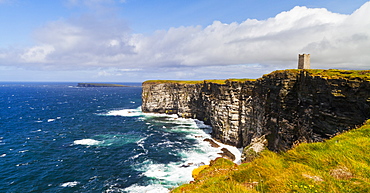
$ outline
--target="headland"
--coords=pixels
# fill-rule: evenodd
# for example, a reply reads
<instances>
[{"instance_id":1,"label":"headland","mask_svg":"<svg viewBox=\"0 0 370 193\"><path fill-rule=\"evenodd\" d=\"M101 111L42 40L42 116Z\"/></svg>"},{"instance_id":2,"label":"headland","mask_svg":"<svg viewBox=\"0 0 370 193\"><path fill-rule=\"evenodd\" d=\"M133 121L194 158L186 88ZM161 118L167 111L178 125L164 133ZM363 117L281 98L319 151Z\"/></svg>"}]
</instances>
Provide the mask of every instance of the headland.
<instances>
[{"instance_id":1,"label":"headland","mask_svg":"<svg viewBox=\"0 0 370 193\"><path fill-rule=\"evenodd\" d=\"M285 152L302 144L318 142L322 142L344 132L361 126L370 116L370 70L327 70L305 69L294 69L290 70L279 70L265 75L258 79L238 79L191 81L179 81L157 80L143 82L142 99L142 112L176 114L181 117L198 119L211 126L213 139L226 144L244 148L243 157L243 162L253 162L261 156L275 156L274 152ZM253 180L250 182L246 181L255 191L257 186ZM314 175L306 174L311 177L314 181ZM230 167L235 167L231 163ZM264 154L266 151L271 153Z\"/></svg>"},{"instance_id":2,"label":"headland","mask_svg":"<svg viewBox=\"0 0 370 193\"><path fill-rule=\"evenodd\" d=\"M106 83L78 83L77 86L80 87L130 87L130 86L118 84Z\"/></svg>"}]
</instances>

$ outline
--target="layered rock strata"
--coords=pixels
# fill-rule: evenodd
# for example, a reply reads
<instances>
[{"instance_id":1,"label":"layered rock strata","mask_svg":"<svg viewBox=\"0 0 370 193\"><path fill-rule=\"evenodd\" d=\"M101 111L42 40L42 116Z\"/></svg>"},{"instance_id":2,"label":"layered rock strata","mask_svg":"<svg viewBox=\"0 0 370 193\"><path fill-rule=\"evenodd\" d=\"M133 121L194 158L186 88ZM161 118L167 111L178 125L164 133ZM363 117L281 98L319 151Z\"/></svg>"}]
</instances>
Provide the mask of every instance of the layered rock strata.
<instances>
[{"instance_id":1,"label":"layered rock strata","mask_svg":"<svg viewBox=\"0 0 370 193\"><path fill-rule=\"evenodd\" d=\"M268 149L275 151L287 150L296 144L303 142L318 142L361 124L370 117L370 71L355 71L365 77L348 76L354 72L340 71L335 71L339 76L327 76L312 70L286 70L284 71L276 71L256 80L227 80L223 83L208 81L192 83L177 81L148 81L143 83L142 100L142 111L147 112L176 114L182 117L199 119L212 126L212 137L224 143L240 147L246 147L255 139L265 137ZM323 71L327 74L332 71Z\"/></svg>"}]
</instances>

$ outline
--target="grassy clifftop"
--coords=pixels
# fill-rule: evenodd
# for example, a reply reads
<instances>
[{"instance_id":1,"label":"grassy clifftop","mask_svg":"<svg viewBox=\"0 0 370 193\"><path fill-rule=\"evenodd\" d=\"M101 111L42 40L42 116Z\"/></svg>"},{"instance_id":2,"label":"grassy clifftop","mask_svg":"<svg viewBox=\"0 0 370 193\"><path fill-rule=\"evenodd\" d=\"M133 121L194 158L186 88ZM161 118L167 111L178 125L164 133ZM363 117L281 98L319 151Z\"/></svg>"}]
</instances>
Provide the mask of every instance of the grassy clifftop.
<instances>
[{"instance_id":1,"label":"grassy clifftop","mask_svg":"<svg viewBox=\"0 0 370 193\"><path fill-rule=\"evenodd\" d=\"M301 72L306 72L312 76L317 76L322 77L328 79L348 79L346 80L360 79L368 81L370 81L370 70L343 70L331 69L327 70L321 69L303 69L305 70L299 69L291 69L287 70L277 70L263 76L267 76L282 73L290 73L297 74Z\"/></svg>"},{"instance_id":2,"label":"grassy clifftop","mask_svg":"<svg viewBox=\"0 0 370 193\"><path fill-rule=\"evenodd\" d=\"M185 84L197 84L208 83L225 84L228 82L240 82L251 81L255 81L255 79L227 79L223 80L214 79L210 80L195 80L191 81L181 80L149 80L144 82L143 84L153 84L168 83Z\"/></svg>"},{"instance_id":3,"label":"grassy clifftop","mask_svg":"<svg viewBox=\"0 0 370 193\"><path fill-rule=\"evenodd\" d=\"M311 69L309 70L305 70L309 73L313 75L329 78L334 78L353 79L361 79L365 80L370 81L370 70L328 70Z\"/></svg>"},{"instance_id":4,"label":"grassy clifftop","mask_svg":"<svg viewBox=\"0 0 370 193\"><path fill-rule=\"evenodd\" d=\"M262 152L261 156L251 162L238 165L224 159L218 159L212 162L210 167L203 169L196 177L195 181L190 184L183 185L173 190L174 193L181 192L211 192L215 193L228 192L238 193L245 192L348 192L370 192L370 119L362 127L343 133L327 141L318 143L304 143L286 152L276 153L267 150Z\"/></svg>"},{"instance_id":5,"label":"grassy clifftop","mask_svg":"<svg viewBox=\"0 0 370 193\"><path fill-rule=\"evenodd\" d=\"M307 69L303 70L299 69L290 69L288 70L278 70L265 75L264 76L272 75L274 74L287 72L297 74L303 71L304 71L313 76L318 76L323 77L329 79L337 79L339 78L352 80L350 79L361 79L365 80L370 81L370 70L341 70L331 69L327 70L319 69ZM156 84L165 83L188 84L199 84L207 82L210 83L222 84L226 84L228 82L239 82L252 81L256 81L256 79L231 79L219 80L216 79L212 80L195 80L191 81L181 80L149 80L144 82L144 84Z\"/></svg>"}]
</instances>

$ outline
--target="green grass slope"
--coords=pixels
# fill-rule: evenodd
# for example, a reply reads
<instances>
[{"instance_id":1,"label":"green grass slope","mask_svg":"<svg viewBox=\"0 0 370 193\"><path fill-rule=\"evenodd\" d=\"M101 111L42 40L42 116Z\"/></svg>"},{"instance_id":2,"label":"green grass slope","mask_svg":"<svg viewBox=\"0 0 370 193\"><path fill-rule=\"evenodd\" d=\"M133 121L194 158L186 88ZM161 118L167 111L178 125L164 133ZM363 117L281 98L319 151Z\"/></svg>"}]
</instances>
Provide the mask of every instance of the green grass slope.
<instances>
[{"instance_id":1,"label":"green grass slope","mask_svg":"<svg viewBox=\"0 0 370 193\"><path fill-rule=\"evenodd\" d=\"M348 131L332 138L324 142L314 143L304 143L286 152L276 153L267 150L262 152L261 156L249 163L245 163L237 165L230 161L221 158L213 161L208 168L202 170L196 177L195 181L172 190L173 193L185 192L208 193L210 192L215 193L267 192L303 192L307 193L322 192L370 192L370 119L364 125L359 128Z\"/></svg>"}]
</instances>

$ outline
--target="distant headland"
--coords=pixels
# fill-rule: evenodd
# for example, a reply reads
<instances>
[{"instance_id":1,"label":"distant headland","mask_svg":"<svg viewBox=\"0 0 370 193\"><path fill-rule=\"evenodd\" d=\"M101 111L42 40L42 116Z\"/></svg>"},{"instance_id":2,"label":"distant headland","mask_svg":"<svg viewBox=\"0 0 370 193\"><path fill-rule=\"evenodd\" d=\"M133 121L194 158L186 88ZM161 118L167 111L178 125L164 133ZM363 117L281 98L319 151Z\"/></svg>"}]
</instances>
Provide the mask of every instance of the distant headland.
<instances>
[{"instance_id":1,"label":"distant headland","mask_svg":"<svg viewBox=\"0 0 370 193\"><path fill-rule=\"evenodd\" d=\"M78 83L78 85L76 86L81 87L130 87L130 86L118 84L104 83Z\"/></svg>"}]
</instances>

